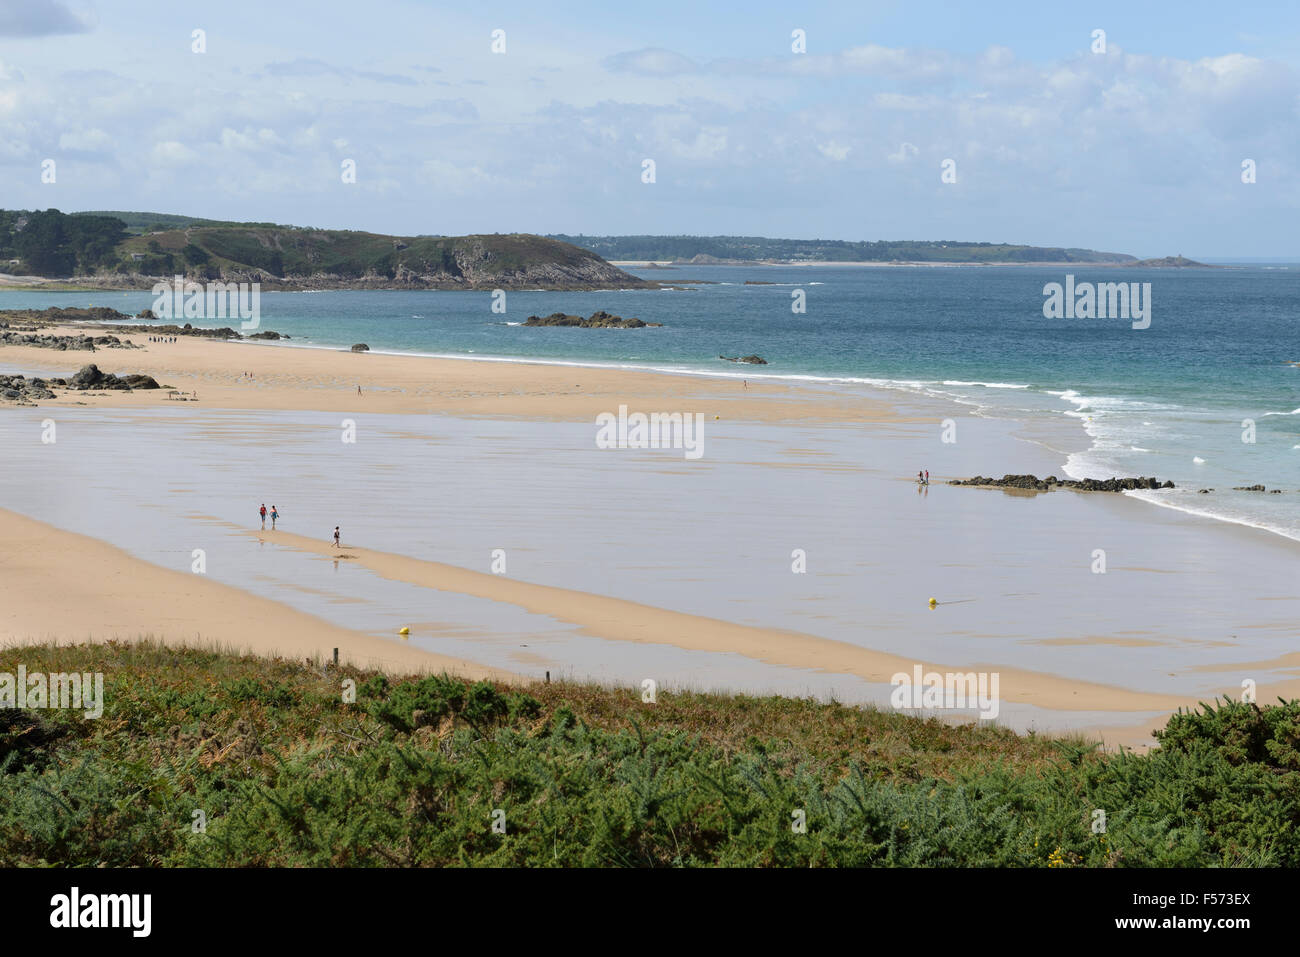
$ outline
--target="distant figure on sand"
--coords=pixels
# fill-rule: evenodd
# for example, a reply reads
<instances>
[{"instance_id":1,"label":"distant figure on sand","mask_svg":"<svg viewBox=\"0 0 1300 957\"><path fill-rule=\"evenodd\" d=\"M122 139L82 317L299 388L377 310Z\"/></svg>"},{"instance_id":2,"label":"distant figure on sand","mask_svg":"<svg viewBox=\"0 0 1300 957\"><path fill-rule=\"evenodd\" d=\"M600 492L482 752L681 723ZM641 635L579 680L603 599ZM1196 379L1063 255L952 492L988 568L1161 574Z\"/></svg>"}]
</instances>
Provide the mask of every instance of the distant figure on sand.
<instances>
[{"instance_id":1,"label":"distant figure on sand","mask_svg":"<svg viewBox=\"0 0 1300 957\"><path fill-rule=\"evenodd\" d=\"M340 547L340 530L337 525L334 530L333 539L333 543L335 547Z\"/></svg>"},{"instance_id":2,"label":"distant figure on sand","mask_svg":"<svg viewBox=\"0 0 1300 957\"><path fill-rule=\"evenodd\" d=\"M362 390L358 383L357 388L357 393L359 396L362 395Z\"/></svg>"},{"instance_id":3,"label":"distant figure on sand","mask_svg":"<svg viewBox=\"0 0 1300 957\"><path fill-rule=\"evenodd\" d=\"M272 530L275 530L276 522L278 518L278 511L276 506L272 505L270 515L272 522Z\"/></svg>"},{"instance_id":4,"label":"distant figure on sand","mask_svg":"<svg viewBox=\"0 0 1300 957\"><path fill-rule=\"evenodd\" d=\"M261 520L261 526L263 530L265 527L265 523L267 515L267 509L264 503L260 506L259 513Z\"/></svg>"},{"instance_id":5,"label":"distant figure on sand","mask_svg":"<svg viewBox=\"0 0 1300 957\"><path fill-rule=\"evenodd\" d=\"M925 484L928 485L930 481L929 474L928 470L925 470L924 475L925 480Z\"/></svg>"},{"instance_id":6,"label":"distant figure on sand","mask_svg":"<svg viewBox=\"0 0 1300 957\"><path fill-rule=\"evenodd\" d=\"M919 484L923 485L925 482L924 475L922 470L918 470L918 475L917 479Z\"/></svg>"}]
</instances>

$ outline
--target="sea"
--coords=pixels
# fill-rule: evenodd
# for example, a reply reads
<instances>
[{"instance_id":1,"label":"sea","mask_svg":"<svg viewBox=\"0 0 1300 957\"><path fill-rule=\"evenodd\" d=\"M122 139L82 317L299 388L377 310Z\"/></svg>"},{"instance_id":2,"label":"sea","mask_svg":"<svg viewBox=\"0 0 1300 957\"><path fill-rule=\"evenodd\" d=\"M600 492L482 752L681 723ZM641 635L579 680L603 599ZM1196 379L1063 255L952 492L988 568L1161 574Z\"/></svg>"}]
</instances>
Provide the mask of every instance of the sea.
<instances>
[{"instance_id":1,"label":"sea","mask_svg":"<svg viewBox=\"0 0 1300 957\"><path fill-rule=\"evenodd\" d=\"M824 390L869 390L949 402L964 415L1018 420L1029 434L1073 435L1077 441L1059 441L1059 477L1152 476L1175 482L1176 488L1129 493L1156 505L1300 538L1300 264L1281 263L1231 267L1163 269L1074 266L774 266L688 265L627 271L682 288L585 292L523 291L331 291L262 293L260 326L292 337L271 347L339 349L363 341L374 352L612 367L801 384ZM1149 283L1150 325L1139 330L1129 318L1047 318L1043 312L1049 283L1065 284L1069 275L1075 283ZM49 293L0 291L0 308L43 308L50 305L109 306L132 314L154 303L150 292ZM588 315L599 309L663 326L636 329L527 328L526 317L561 312ZM766 365L741 365L719 357L761 355ZM1233 490L1258 484L1286 490L1280 495ZM1008 459L1004 472L1025 471Z\"/></svg>"}]
</instances>

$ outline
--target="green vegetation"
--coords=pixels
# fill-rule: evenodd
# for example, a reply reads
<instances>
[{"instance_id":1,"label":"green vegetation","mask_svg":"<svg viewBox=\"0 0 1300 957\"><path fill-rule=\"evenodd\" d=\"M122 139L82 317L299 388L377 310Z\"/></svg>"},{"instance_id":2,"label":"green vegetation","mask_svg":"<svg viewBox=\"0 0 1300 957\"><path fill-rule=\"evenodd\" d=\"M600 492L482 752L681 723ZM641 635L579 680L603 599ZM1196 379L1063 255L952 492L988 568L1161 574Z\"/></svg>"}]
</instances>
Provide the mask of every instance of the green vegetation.
<instances>
[{"instance_id":1,"label":"green vegetation","mask_svg":"<svg viewBox=\"0 0 1300 957\"><path fill-rule=\"evenodd\" d=\"M1151 755L1105 754L1083 739L1053 740L808 700L661 692L657 704L643 704L637 691L562 683L513 688L436 676L401 680L346 668L140 644L11 647L0 652L0 672L103 672L106 705L99 721L64 711L0 710L0 864L101 866L441 865L620 866L1300 866L1300 704L1267 707L1230 703L1175 716ZM343 679L356 682L356 703L342 702ZM1106 811L1106 834L1092 832L1095 809ZM806 834L791 829L795 809L806 813ZM505 811L505 834L492 831L495 809ZM206 831L194 833L195 810L205 815Z\"/></svg>"},{"instance_id":2,"label":"green vegetation","mask_svg":"<svg viewBox=\"0 0 1300 957\"><path fill-rule=\"evenodd\" d=\"M1031 262L1137 262L1131 256L1082 250L981 243L931 242L856 242L728 237L650 236L600 237L511 234L400 237L373 233L256 223L232 223L166 214L126 212L64 214L53 209L44 211L0 211L0 270L57 279L115 277L114 286L148 285L147 279L183 274L195 279L278 281L287 286L363 283L369 289L389 285L460 288L628 288L648 284L609 265L605 260L739 260L1022 263Z\"/></svg>"},{"instance_id":3,"label":"green vegetation","mask_svg":"<svg viewBox=\"0 0 1300 957\"><path fill-rule=\"evenodd\" d=\"M488 288L592 288L654 286L616 269L588 250L530 234L401 237L346 230L331 230L260 223L228 223L151 213L99 214L0 210L0 260L9 272L19 271L46 278L113 277L112 287L150 285L152 279L182 273L197 280L262 281L302 286L363 284L370 289L392 284L410 287Z\"/></svg>"},{"instance_id":4,"label":"green vegetation","mask_svg":"<svg viewBox=\"0 0 1300 957\"><path fill-rule=\"evenodd\" d=\"M67 216L56 209L31 212L0 210L0 262L19 258L29 273L41 276L68 276L109 266L116 262L118 245L126 238L125 224L115 218L99 216Z\"/></svg>"},{"instance_id":5,"label":"green vegetation","mask_svg":"<svg viewBox=\"0 0 1300 957\"><path fill-rule=\"evenodd\" d=\"M235 226L239 225L267 227L276 227L274 223L243 223L199 218L173 214L126 211L89 211L73 214L77 215L113 217L123 221L128 231L134 234L163 231L173 229L184 229L197 226Z\"/></svg>"},{"instance_id":6,"label":"green vegetation","mask_svg":"<svg viewBox=\"0 0 1300 957\"><path fill-rule=\"evenodd\" d=\"M854 242L831 240L803 240L724 236L575 236L555 234L548 237L589 249L610 261L686 261L698 256L724 260L759 261L767 260L825 262L961 262L987 263L1077 262L1118 263L1134 260L1133 256L1082 249L952 241L896 241Z\"/></svg>"}]
</instances>

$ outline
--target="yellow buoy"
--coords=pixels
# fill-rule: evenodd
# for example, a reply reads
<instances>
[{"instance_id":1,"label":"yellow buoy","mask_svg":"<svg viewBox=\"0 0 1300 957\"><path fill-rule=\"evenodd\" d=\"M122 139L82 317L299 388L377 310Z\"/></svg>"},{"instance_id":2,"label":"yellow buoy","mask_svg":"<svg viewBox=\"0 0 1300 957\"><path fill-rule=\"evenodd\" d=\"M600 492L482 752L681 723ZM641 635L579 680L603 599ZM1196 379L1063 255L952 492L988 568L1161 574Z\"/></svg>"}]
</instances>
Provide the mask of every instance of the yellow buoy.
<instances>
[{"instance_id":1,"label":"yellow buoy","mask_svg":"<svg viewBox=\"0 0 1300 957\"><path fill-rule=\"evenodd\" d=\"M409 635L410 631L409 627L404 626L399 630L399 634L403 636Z\"/></svg>"},{"instance_id":2,"label":"yellow buoy","mask_svg":"<svg viewBox=\"0 0 1300 957\"><path fill-rule=\"evenodd\" d=\"M937 604L937 600L935 598L931 597L928 602L929 606L934 608Z\"/></svg>"}]
</instances>

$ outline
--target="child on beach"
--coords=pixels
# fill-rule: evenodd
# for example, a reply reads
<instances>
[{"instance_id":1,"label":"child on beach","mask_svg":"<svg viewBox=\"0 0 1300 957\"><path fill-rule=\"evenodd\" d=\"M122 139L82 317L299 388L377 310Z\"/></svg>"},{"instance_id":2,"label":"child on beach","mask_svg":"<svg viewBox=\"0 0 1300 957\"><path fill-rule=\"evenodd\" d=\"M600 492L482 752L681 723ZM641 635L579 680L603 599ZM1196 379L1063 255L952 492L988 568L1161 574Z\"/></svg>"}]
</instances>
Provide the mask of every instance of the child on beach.
<instances>
[{"instance_id":1,"label":"child on beach","mask_svg":"<svg viewBox=\"0 0 1300 957\"><path fill-rule=\"evenodd\" d=\"M340 530L337 525L334 530L333 539L333 543L335 547L340 547Z\"/></svg>"},{"instance_id":2,"label":"child on beach","mask_svg":"<svg viewBox=\"0 0 1300 957\"><path fill-rule=\"evenodd\" d=\"M272 505L270 515L272 522L272 530L275 530L276 522L278 518L278 511L276 506Z\"/></svg>"},{"instance_id":3,"label":"child on beach","mask_svg":"<svg viewBox=\"0 0 1300 957\"><path fill-rule=\"evenodd\" d=\"M265 522L267 514L267 509L264 503L260 506L259 513L261 520L261 526L263 530L265 527Z\"/></svg>"}]
</instances>

